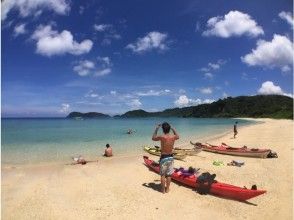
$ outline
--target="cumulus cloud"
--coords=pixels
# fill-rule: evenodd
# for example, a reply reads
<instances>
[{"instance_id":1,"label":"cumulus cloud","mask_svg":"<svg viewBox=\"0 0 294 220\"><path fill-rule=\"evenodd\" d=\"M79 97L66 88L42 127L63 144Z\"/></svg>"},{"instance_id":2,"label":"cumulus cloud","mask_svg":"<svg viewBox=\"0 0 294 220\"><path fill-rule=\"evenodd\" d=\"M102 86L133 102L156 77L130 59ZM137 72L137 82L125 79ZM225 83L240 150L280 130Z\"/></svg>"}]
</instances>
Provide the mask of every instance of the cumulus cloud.
<instances>
[{"instance_id":1,"label":"cumulus cloud","mask_svg":"<svg viewBox=\"0 0 294 220\"><path fill-rule=\"evenodd\" d=\"M287 22L291 27L293 29L294 23L293 14L291 12L287 12L283 11L279 13L279 17Z\"/></svg>"},{"instance_id":2,"label":"cumulus cloud","mask_svg":"<svg viewBox=\"0 0 294 220\"><path fill-rule=\"evenodd\" d=\"M206 88L202 88L198 90L203 94L212 94L213 91L212 88L208 87Z\"/></svg>"},{"instance_id":3,"label":"cumulus cloud","mask_svg":"<svg viewBox=\"0 0 294 220\"><path fill-rule=\"evenodd\" d=\"M83 61L79 61L79 63L75 66L74 66L73 70L79 74L81 76L86 76L90 74L91 72L95 68L95 64L91 61L87 60L81 60Z\"/></svg>"},{"instance_id":4,"label":"cumulus cloud","mask_svg":"<svg viewBox=\"0 0 294 220\"><path fill-rule=\"evenodd\" d=\"M276 33L271 41L259 40L257 43L257 47L250 53L241 58L242 61L250 66L261 66L269 68L274 68L276 67L281 68L282 71L289 71L291 66L293 65L293 43L286 36L282 36L277 34Z\"/></svg>"},{"instance_id":5,"label":"cumulus cloud","mask_svg":"<svg viewBox=\"0 0 294 220\"><path fill-rule=\"evenodd\" d=\"M276 85L271 81L265 81L267 82L263 82L260 89L258 90L258 94L267 95L275 94L276 95L282 95L286 96L293 97L293 94L287 93L286 93L282 90L280 86Z\"/></svg>"},{"instance_id":6,"label":"cumulus cloud","mask_svg":"<svg viewBox=\"0 0 294 220\"><path fill-rule=\"evenodd\" d=\"M19 24L20 25L16 25L14 28L14 35L15 37L19 35L24 34L26 33L26 29L25 28L26 24Z\"/></svg>"},{"instance_id":7,"label":"cumulus cloud","mask_svg":"<svg viewBox=\"0 0 294 220\"><path fill-rule=\"evenodd\" d=\"M88 53L91 49L93 45L92 41L87 39L82 41L81 43L76 42L73 38L73 37L70 31L64 30L60 33L51 29L53 28L49 25L45 26L40 25L35 31L32 36L32 39L36 40L37 47L36 52L40 54L45 56L62 55L67 53L75 55L80 55L86 53Z\"/></svg>"},{"instance_id":8,"label":"cumulus cloud","mask_svg":"<svg viewBox=\"0 0 294 220\"><path fill-rule=\"evenodd\" d=\"M61 106L61 109L59 111L62 113L68 113L70 110L70 105L65 103L64 102Z\"/></svg>"},{"instance_id":9,"label":"cumulus cloud","mask_svg":"<svg viewBox=\"0 0 294 220\"><path fill-rule=\"evenodd\" d=\"M216 100L208 99L203 100L199 99L189 99L186 95L182 95L178 97L179 98L175 100L174 103L177 107L184 107L194 105L206 104L214 102Z\"/></svg>"},{"instance_id":10,"label":"cumulus cloud","mask_svg":"<svg viewBox=\"0 0 294 220\"><path fill-rule=\"evenodd\" d=\"M167 34L154 31L153 32L149 32L147 35L142 38L138 38L136 42L127 45L126 48L131 50L135 53L142 53L148 51L154 50L163 51L168 49L167 43L166 41L168 36Z\"/></svg>"},{"instance_id":11,"label":"cumulus cloud","mask_svg":"<svg viewBox=\"0 0 294 220\"><path fill-rule=\"evenodd\" d=\"M7 17L10 11L14 10L18 11L21 17L25 17L29 16L34 15L37 13L41 13L45 10L53 11L59 15L63 15L69 12L70 8L70 4L68 0L4 0L6 1L1 1L1 20L4 21Z\"/></svg>"},{"instance_id":12,"label":"cumulus cloud","mask_svg":"<svg viewBox=\"0 0 294 220\"><path fill-rule=\"evenodd\" d=\"M161 96L169 94L171 91L167 89L165 90L157 90L159 91L154 90L150 90L146 92L137 92L136 95L141 96Z\"/></svg>"},{"instance_id":13,"label":"cumulus cloud","mask_svg":"<svg viewBox=\"0 0 294 220\"><path fill-rule=\"evenodd\" d=\"M139 99L132 99L126 103L131 109L137 109L141 107L142 105L142 104Z\"/></svg>"},{"instance_id":14,"label":"cumulus cloud","mask_svg":"<svg viewBox=\"0 0 294 220\"><path fill-rule=\"evenodd\" d=\"M243 13L239 11L230 11L229 13L224 16L219 16L210 18L207 22L207 27L208 29L201 34L204 36L215 36L224 38L228 38L233 36L237 36L246 35L252 37L256 37L259 35L263 35L264 33L262 27L258 26L256 22L252 19L250 15Z\"/></svg>"},{"instance_id":15,"label":"cumulus cloud","mask_svg":"<svg viewBox=\"0 0 294 220\"><path fill-rule=\"evenodd\" d=\"M109 57L97 57L98 63L88 60L82 60L77 63L78 64L73 67L73 70L79 74L81 76L86 76L90 75L97 76L103 76L111 73L111 61Z\"/></svg>"}]
</instances>

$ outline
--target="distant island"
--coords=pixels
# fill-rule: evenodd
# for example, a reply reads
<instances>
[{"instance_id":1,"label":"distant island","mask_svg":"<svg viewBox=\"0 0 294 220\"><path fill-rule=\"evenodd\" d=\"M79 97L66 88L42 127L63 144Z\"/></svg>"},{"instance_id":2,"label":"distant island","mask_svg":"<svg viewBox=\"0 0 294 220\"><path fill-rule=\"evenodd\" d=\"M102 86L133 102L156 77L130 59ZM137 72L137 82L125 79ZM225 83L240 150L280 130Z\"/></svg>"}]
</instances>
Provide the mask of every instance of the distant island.
<instances>
[{"instance_id":1,"label":"distant island","mask_svg":"<svg viewBox=\"0 0 294 220\"><path fill-rule=\"evenodd\" d=\"M78 112L72 112L65 118L73 118L77 119L84 118L106 118L110 117L109 115L95 112L82 113Z\"/></svg>"},{"instance_id":2,"label":"distant island","mask_svg":"<svg viewBox=\"0 0 294 220\"><path fill-rule=\"evenodd\" d=\"M263 118L289 119L293 119L293 98L285 96L277 95L258 95L254 96L250 96L228 97L224 99L219 99L219 100L209 104L203 104L195 106L167 109L163 111L157 112L148 112L141 109L137 110L129 111L121 115L114 116L120 118L150 117L182 117L187 118L191 117L198 118L225 118L240 117ZM87 113L72 112L66 117L69 118L81 117L84 118L102 118L109 117L111 116L100 113L93 112Z\"/></svg>"}]
</instances>

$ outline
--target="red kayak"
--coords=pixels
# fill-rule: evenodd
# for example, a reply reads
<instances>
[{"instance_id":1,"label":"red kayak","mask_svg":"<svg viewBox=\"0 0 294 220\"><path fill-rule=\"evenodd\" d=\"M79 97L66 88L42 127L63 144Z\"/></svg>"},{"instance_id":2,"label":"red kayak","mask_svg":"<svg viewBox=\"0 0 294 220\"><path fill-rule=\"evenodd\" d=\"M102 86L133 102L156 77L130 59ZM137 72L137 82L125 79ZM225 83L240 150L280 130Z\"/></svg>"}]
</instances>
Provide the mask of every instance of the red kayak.
<instances>
[{"instance_id":1,"label":"red kayak","mask_svg":"<svg viewBox=\"0 0 294 220\"><path fill-rule=\"evenodd\" d=\"M209 191L209 193L220 197L241 201L245 201L265 193L267 191L263 190L260 190L248 189L235 186L228 184L223 183L216 181L214 181L211 185ZM190 175L187 175L183 173L179 172L175 170L171 177L174 181L179 182L190 187L197 188L195 189L199 188L199 184L197 183L196 183L198 176L197 178L194 174ZM160 170L158 163L154 162L154 161L149 159L147 156L143 156L145 164L148 167L157 173L159 173L159 168Z\"/></svg>"},{"instance_id":2,"label":"red kayak","mask_svg":"<svg viewBox=\"0 0 294 220\"><path fill-rule=\"evenodd\" d=\"M247 148L246 146L238 148L236 147L231 147L227 145L224 143L223 143L219 146L201 144L201 146L205 152L206 151L215 153L224 154L238 156L252 157L261 158L267 158L271 151L270 149L265 149L251 148Z\"/></svg>"}]
</instances>

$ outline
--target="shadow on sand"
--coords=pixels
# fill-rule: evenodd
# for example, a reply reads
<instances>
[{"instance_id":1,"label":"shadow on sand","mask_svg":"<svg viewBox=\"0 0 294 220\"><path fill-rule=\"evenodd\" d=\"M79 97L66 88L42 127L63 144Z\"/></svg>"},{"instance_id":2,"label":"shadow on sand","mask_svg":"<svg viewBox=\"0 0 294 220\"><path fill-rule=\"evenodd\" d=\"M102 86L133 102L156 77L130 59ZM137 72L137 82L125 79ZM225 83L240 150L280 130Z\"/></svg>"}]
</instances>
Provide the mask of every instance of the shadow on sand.
<instances>
[{"instance_id":1,"label":"shadow on sand","mask_svg":"<svg viewBox=\"0 0 294 220\"><path fill-rule=\"evenodd\" d=\"M161 183L157 184L153 182L149 182L151 183L143 183L142 186L149 188L150 188L156 191L161 192L161 184L159 184Z\"/></svg>"}]
</instances>

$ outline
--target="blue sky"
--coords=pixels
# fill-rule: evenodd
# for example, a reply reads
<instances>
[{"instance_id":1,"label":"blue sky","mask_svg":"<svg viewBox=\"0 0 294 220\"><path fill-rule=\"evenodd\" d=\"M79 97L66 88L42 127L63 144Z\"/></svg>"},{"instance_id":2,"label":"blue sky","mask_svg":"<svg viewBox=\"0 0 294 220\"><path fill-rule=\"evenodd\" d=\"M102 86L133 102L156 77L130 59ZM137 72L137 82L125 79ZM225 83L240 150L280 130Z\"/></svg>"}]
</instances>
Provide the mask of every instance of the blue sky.
<instances>
[{"instance_id":1,"label":"blue sky","mask_svg":"<svg viewBox=\"0 0 294 220\"><path fill-rule=\"evenodd\" d=\"M279 94L293 97L293 2L289 0L271 1L187 1L103 1L31 0L23 1L12 0L2 2L1 16L2 22L2 68L1 81L2 117L38 117L65 116L72 111L88 112L93 111L114 115L135 109L143 109L149 111L157 111L169 108L189 106L207 103L229 96L265 94Z\"/></svg>"}]
</instances>

